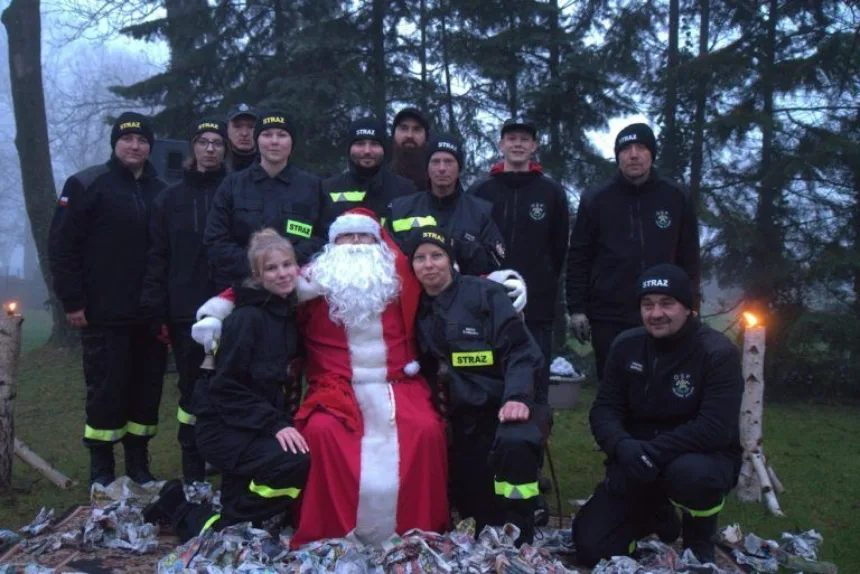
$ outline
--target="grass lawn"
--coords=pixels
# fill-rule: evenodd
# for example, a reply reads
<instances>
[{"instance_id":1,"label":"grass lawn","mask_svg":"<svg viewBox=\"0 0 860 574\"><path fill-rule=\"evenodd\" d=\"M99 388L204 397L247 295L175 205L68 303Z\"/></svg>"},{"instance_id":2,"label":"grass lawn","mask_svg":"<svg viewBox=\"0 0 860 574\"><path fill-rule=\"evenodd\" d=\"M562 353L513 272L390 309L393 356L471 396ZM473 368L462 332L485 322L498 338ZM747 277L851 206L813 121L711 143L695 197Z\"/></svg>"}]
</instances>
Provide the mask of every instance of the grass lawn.
<instances>
[{"instance_id":1,"label":"grass lawn","mask_svg":"<svg viewBox=\"0 0 860 574\"><path fill-rule=\"evenodd\" d=\"M837 564L843 573L860 572L860 545L856 545L857 515L860 507L860 421L856 408L799 404L771 404L765 411L765 450L776 472L788 490L779 498L787 518L776 518L767 514L762 504L741 504L731 497L722 516L722 523L739 522L745 531L776 539L782 531L817 528L825 538L823 558ZM48 336L49 319L26 314L24 352L15 418L19 438L79 484L69 491L60 490L16 458L12 492L0 495L0 528L16 528L30 521L41 506L54 507L57 512L87 500L88 458L80 440L83 424L84 390L79 353L38 347ZM577 409L557 413L552 450L566 513L568 498L586 498L601 477L602 459L588 430L587 409L594 397L593 387L584 389ZM175 414L178 395L173 375L165 380L159 433L152 443L153 472L161 478L180 476ZM117 470L123 469L120 455ZM554 494L549 502L555 509Z\"/></svg>"}]
</instances>

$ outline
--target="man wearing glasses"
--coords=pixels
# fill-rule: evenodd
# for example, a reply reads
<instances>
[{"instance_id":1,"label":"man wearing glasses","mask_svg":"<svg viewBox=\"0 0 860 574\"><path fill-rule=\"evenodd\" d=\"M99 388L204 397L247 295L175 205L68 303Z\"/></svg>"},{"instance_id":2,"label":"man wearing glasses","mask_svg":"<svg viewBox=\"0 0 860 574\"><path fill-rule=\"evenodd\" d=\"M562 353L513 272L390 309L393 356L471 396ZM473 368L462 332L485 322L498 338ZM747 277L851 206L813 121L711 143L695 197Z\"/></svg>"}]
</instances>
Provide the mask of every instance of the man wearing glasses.
<instances>
[{"instance_id":1,"label":"man wearing glasses","mask_svg":"<svg viewBox=\"0 0 860 574\"><path fill-rule=\"evenodd\" d=\"M183 476L186 483L204 480L205 464L196 447L194 432L195 417L191 407L194 385L199 376L199 367L204 357L204 349L191 339L191 328L197 308L216 292L204 250L203 238L208 212L217 188L226 175L227 127L223 119L205 118L195 123L190 156L184 166L183 179L159 194L154 200L150 225L150 244L141 300L143 311L156 324L167 324L179 375L180 398L177 413L179 424L178 439L181 447Z\"/></svg>"}]
</instances>

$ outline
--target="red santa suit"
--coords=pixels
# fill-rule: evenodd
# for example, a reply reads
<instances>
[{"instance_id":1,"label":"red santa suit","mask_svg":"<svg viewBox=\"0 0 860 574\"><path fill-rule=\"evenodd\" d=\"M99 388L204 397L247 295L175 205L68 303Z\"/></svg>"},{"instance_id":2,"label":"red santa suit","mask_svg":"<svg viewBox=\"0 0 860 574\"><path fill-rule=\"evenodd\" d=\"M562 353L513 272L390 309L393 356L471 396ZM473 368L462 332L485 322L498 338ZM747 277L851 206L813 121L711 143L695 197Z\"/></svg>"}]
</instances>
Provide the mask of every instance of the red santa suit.
<instances>
[{"instance_id":1,"label":"red santa suit","mask_svg":"<svg viewBox=\"0 0 860 574\"><path fill-rule=\"evenodd\" d=\"M447 447L444 423L433 406L428 383L416 371L413 328L420 290L405 257L395 247L397 271L401 281L401 292L381 313L348 328L329 317L329 305L324 297L313 298L299 306L298 318L307 351L308 390L294 422L309 444L311 459L309 478L300 500L297 531L291 543L293 547L324 538L342 537L353 531L366 544L377 544L413 528L441 532L448 528L447 471Z\"/></svg>"}]
</instances>

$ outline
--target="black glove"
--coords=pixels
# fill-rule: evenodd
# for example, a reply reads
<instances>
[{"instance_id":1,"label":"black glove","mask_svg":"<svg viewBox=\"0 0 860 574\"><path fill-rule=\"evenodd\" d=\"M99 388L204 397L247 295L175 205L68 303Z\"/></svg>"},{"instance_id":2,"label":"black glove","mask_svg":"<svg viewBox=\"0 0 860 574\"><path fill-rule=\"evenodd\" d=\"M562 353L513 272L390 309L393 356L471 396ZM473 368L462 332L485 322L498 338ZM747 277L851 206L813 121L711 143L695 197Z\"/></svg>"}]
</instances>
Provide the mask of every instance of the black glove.
<instances>
[{"instance_id":1,"label":"black glove","mask_svg":"<svg viewBox=\"0 0 860 574\"><path fill-rule=\"evenodd\" d=\"M617 444L615 451L615 457L618 462L623 468L626 476L632 480L641 484L648 484L655 481L659 473L659 469L657 465L644 449L642 441L631 439L624 439Z\"/></svg>"}]
</instances>

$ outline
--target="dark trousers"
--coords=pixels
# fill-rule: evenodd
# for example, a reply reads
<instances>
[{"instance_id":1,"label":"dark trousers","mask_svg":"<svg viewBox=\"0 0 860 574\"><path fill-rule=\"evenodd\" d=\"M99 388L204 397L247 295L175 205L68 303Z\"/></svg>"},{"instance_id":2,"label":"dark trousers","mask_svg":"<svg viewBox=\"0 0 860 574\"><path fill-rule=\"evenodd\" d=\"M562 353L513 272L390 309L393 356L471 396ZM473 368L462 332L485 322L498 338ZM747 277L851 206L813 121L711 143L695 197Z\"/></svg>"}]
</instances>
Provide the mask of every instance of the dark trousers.
<instances>
[{"instance_id":1,"label":"dark trousers","mask_svg":"<svg viewBox=\"0 0 860 574\"><path fill-rule=\"evenodd\" d=\"M177 409L178 429L178 441L182 450L182 459L183 475L186 481L203 481L205 477L205 463L197 448L194 430L196 419L192 401L195 385L202 375L200 366L205 356L204 348L191 338L191 322L187 323L170 323L169 328L170 338L178 374L178 385L180 393L179 404Z\"/></svg>"},{"instance_id":2,"label":"dark trousers","mask_svg":"<svg viewBox=\"0 0 860 574\"><path fill-rule=\"evenodd\" d=\"M553 333L553 325L551 322L535 321L530 321L526 318L526 326L540 349L544 359L544 364L541 370L538 378L535 382L535 404L545 405L548 401L548 397L550 370L550 366L552 359Z\"/></svg>"},{"instance_id":3,"label":"dark trousers","mask_svg":"<svg viewBox=\"0 0 860 574\"><path fill-rule=\"evenodd\" d=\"M231 525L249 521L258 526L264 521L288 510L293 502L299 495L307 480L310 462L309 454L295 454L283 451L274 437L260 437L252 441L240 454L233 468L229 472L222 470L221 513L217 516L210 506L186 503L176 518L175 528L180 539L184 541L199 534L205 526L212 526L218 529ZM231 432L226 428L225 433Z\"/></svg>"},{"instance_id":4,"label":"dark trousers","mask_svg":"<svg viewBox=\"0 0 860 574\"><path fill-rule=\"evenodd\" d=\"M147 326L120 326L116 327L85 327L81 333L84 372L86 387L86 421L84 444L89 447L105 446L116 442L126 436L138 442L150 440L157 432L158 413L166 364L167 348Z\"/></svg>"},{"instance_id":5,"label":"dark trousers","mask_svg":"<svg viewBox=\"0 0 860 574\"><path fill-rule=\"evenodd\" d=\"M606 362L611 344L620 333L628 329L638 326L630 324L608 321L595 320L590 322L591 330L591 342L594 353L596 365L596 373L599 381L603 380L604 367Z\"/></svg>"},{"instance_id":6,"label":"dark trousers","mask_svg":"<svg viewBox=\"0 0 860 574\"><path fill-rule=\"evenodd\" d=\"M656 482L648 485L632 483L626 478L621 467L613 463L608 466L605 479L598 486L593 496L576 516L572 528L573 539L579 563L590 567L602 558L632 553L636 541L653 533L654 519L667 504L674 504L693 516L715 516L721 507L725 496L735 484L736 478L735 464L731 459L720 454L695 454L681 455L664 468Z\"/></svg>"},{"instance_id":7,"label":"dark trousers","mask_svg":"<svg viewBox=\"0 0 860 574\"><path fill-rule=\"evenodd\" d=\"M538 492L537 480L538 460L543 440L539 423L534 415L528 422L504 423L500 424L494 412L478 416L455 415L450 421L453 439L449 457L452 501L462 517L474 517L479 531L486 525L502 525L506 522L514 522L518 527L529 526L533 520L534 502Z\"/></svg>"}]
</instances>

